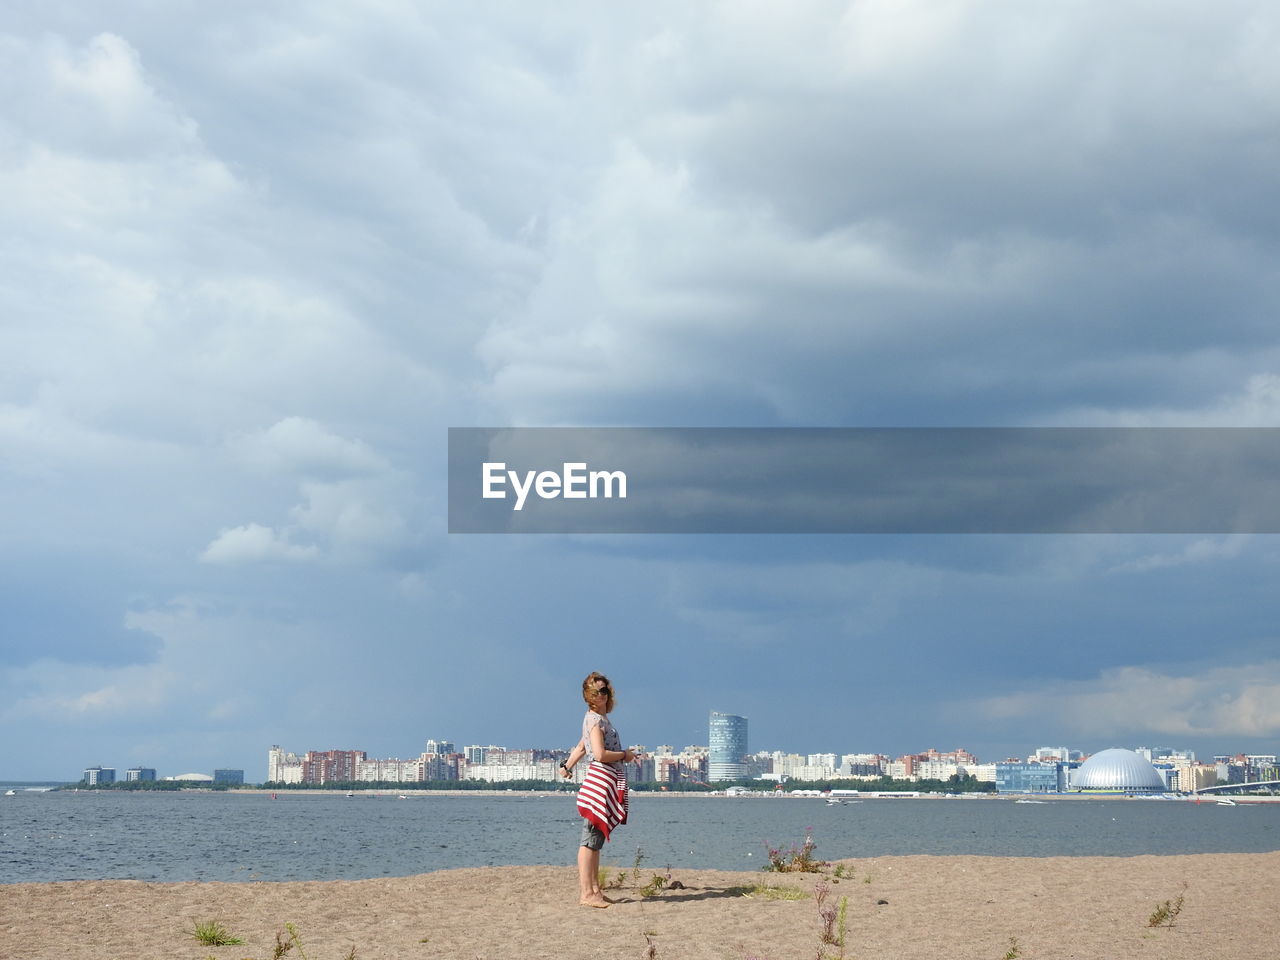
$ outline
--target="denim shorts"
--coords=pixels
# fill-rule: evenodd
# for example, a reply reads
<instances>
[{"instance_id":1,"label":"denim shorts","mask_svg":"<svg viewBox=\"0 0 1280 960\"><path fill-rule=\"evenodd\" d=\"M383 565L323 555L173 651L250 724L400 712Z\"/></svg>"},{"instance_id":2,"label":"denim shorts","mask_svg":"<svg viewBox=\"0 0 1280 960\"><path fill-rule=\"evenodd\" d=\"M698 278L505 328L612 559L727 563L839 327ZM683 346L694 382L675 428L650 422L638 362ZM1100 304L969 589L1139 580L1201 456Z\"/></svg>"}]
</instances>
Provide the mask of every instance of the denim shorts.
<instances>
[{"instance_id":1,"label":"denim shorts","mask_svg":"<svg viewBox=\"0 0 1280 960\"><path fill-rule=\"evenodd\" d=\"M606 839L602 831L584 817L580 845L594 851L598 851L602 849Z\"/></svg>"}]
</instances>

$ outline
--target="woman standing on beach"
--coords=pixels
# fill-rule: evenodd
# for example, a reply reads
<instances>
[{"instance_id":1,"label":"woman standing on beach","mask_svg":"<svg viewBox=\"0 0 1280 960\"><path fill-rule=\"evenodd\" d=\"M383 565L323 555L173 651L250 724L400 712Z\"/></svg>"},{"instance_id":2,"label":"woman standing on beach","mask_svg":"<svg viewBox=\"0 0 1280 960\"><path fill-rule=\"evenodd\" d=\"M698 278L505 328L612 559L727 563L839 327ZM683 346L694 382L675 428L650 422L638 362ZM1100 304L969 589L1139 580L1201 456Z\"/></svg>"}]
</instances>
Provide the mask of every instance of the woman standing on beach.
<instances>
[{"instance_id":1,"label":"woman standing on beach","mask_svg":"<svg viewBox=\"0 0 1280 960\"><path fill-rule=\"evenodd\" d=\"M583 722L581 739L561 766L563 776L570 777L574 766L585 756L591 764L578 794L577 807L584 820L578 854L581 905L606 908L612 901L605 897L599 885L600 852L613 828L627 821L627 796L624 764L636 758L633 750L622 750L620 738L607 716L615 706L614 694L609 680L602 674L592 671L582 683L582 696L588 707Z\"/></svg>"}]
</instances>

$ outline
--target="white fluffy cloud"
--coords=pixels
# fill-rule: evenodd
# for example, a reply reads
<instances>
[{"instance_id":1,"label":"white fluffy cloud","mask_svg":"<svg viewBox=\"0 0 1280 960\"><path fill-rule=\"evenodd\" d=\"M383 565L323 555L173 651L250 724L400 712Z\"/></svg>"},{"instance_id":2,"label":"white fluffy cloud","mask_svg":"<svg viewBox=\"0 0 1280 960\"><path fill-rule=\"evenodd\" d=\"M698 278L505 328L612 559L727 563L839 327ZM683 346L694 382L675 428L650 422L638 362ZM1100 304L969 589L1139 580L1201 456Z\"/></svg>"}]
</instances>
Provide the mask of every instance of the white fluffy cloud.
<instances>
[{"instance_id":1,"label":"white fluffy cloud","mask_svg":"<svg viewBox=\"0 0 1280 960\"><path fill-rule=\"evenodd\" d=\"M1255 738L1280 736L1280 662L1269 661L1239 667L1213 667L1198 673L1178 675L1140 667L1123 667L1105 670L1095 680L1049 685L1012 694L980 699L972 704L984 717L1003 723L1034 723L1037 729L1057 731L1060 736L1090 739L1151 734L1176 738L1211 737L1220 742L1242 737Z\"/></svg>"},{"instance_id":2,"label":"white fluffy cloud","mask_svg":"<svg viewBox=\"0 0 1280 960\"><path fill-rule=\"evenodd\" d=\"M201 555L202 560L209 563L230 565L248 563L276 561L296 562L312 560L318 556L319 550L315 545L292 543L276 529L255 523L250 523L239 527L222 531L206 548Z\"/></svg>"},{"instance_id":3,"label":"white fluffy cloud","mask_svg":"<svg viewBox=\"0 0 1280 960\"><path fill-rule=\"evenodd\" d=\"M387 463L363 442L342 437L309 418L290 416L277 422L267 429L246 435L232 442L232 446L236 453L250 464L266 469L301 474L309 476L324 475L348 476L381 472L387 469Z\"/></svg>"}]
</instances>

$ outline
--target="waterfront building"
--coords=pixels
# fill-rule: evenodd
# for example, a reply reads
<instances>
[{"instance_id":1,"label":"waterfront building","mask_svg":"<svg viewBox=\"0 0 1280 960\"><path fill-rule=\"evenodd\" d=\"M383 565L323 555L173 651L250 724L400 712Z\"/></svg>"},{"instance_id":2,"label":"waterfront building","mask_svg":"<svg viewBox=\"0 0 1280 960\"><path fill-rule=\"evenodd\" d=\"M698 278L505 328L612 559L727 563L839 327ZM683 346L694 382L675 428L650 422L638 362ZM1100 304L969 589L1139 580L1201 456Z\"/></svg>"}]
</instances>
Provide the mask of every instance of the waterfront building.
<instances>
[{"instance_id":1,"label":"waterfront building","mask_svg":"<svg viewBox=\"0 0 1280 960\"><path fill-rule=\"evenodd\" d=\"M837 765L836 755L833 753L825 753L821 754L812 754L807 756L806 761L807 766L824 768L834 773Z\"/></svg>"},{"instance_id":2,"label":"waterfront building","mask_svg":"<svg viewBox=\"0 0 1280 960\"><path fill-rule=\"evenodd\" d=\"M95 766L84 769L83 781L89 786L98 786L116 782L116 772L115 768Z\"/></svg>"},{"instance_id":3,"label":"waterfront building","mask_svg":"<svg viewBox=\"0 0 1280 960\"><path fill-rule=\"evenodd\" d=\"M1280 763L1277 759L1277 755L1246 755L1246 760L1249 765L1250 773L1250 782L1259 781L1267 781L1280 779Z\"/></svg>"},{"instance_id":4,"label":"waterfront building","mask_svg":"<svg viewBox=\"0 0 1280 960\"><path fill-rule=\"evenodd\" d=\"M953 762L941 760L927 760L916 764L915 771L915 778L921 780L935 780L944 781L949 779L953 776L963 776L967 768Z\"/></svg>"},{"instance_id":5,"label":"waterfront building","mask_svg":"<svg viewBox=\"0 0 1280 960\"><path fill-rule=\"evenodd\" d=\"M1193 786L1185 786L1180 789L1186 790L1199 790L1209 787L1218 785L1217 770L1216 765L1209 763L1196 763L1191 769L1191 775L1190 782Z\"/></svg>"},{"instance_id":6,"label":"waterfront building","mask_svg":"<svg viewBox=\"0 0 1280 960\"><path fill-rule=\"evenodd\" d=\"M356 780L363 782L414 782L420 779L421 764L418 759L408 760L401 760L397 758L367 759L356 764Z\"/></svg>"},{"instance_id":7,"label":"waterfront building","mask_svg":"<svg viewBox=\"0 0 1280 960\"><path fill-rule=\"evenodd\" d=\"M995 782L998 793L1061 793L1067 788L1066 771L1071 765L1063 762L1023 762L1015 761L995 763Z\"/></svg>"},{"instance_id":8,"label":"waterfront building","mask_svg":"<svg viewBox=\"0 0 1280 960\"><path fill-rule=\"evenodd\" d=\"M461 779L467 766L465 758L460 754L445 754L427 751L423 753L418 760L419 772L418 779L424 781L449 781Z\"/></svg>"},{"instance_id":9,"label":"waterfront building","mask_svg":"<svg viewBox=\"0 0 1280 960\"><path fill-rule=\"evenodd\" d=\"M1134 751L1118 748L1104 750L1091 756L1072 773L1069 780L1072 791L1099 793L1158 793L1168 789L1167 783L1159 770L1146 759Z\"/></svg>"},{"instance_id":10,"label":"waterfront building","mask_svg":"<svg viewBox=\"0 0 1280 960\"><path fill-rule=\"evenodd\" d=\"M888 762L888 758L877 754L858 753L860 754L846 754L841 757L839 771L843 774L850 776L870 776L877 777L883 774L885 766Z\"/></svg>"},{"instance_id":11,"label":"waterfront building","mask_svg":"<svg viewBox=\"0 0 1280 960\"><path fill-rule=\"evenodd\" d=\"M906 755L885 765L885 773L894 780L909 780L915 777L916 758L910 755Z\"/></svg>"},{"instance_id":12,"label":"waterfront building","mask_svg":"<svg viewBox=\"0 0 1280 960\"><path fill-rule=\"evenodd\" d=\"M426 743L424 752L429 754L446 755L455 753L455 745L450 741L428 739Z\"/></svg>"},{"instance_id":13,"label":"waterfront building","mask_svg":"<svg viewBox=\"0 0 1280 960\"><path fill-rule=\"evenodd\" d=\"M651 781L673 785L696 783L705 783L707 779L706 755L673 755L667 754L646 758L652 765Z\"/></svg>"},{"instance_id":14,"label":"waterfront building","mask_svg":"<svg viewBox=\"0 0 1280 960\"><path fill-rule=\"evenodd\" d=\"M356 764L367 759L365 751L328 750L330 751L308 751L302 761L302 782L316 784L352 782L356 780Z\"/></svg>"},{"instance_id":15,"label":"waterfront building","mask_svg":"<svg viewBox=\"0 0 1280 960\"><path fill-rule=\"evenodd\" d=\"M215 783L231 785L244 785L244 771L241 769L215 769L213 772L213 780Z\"/></svg>"},{"instance_id":16,"label":"waterfront building","mask_svg":"<svg viewBox=\"0 0 1280 960\"><path fill-rule=\"evenodd\" d=\"M1197 789L1202 777L1198 770L1200 766L1194 762L1194 755L1187 755L1183 752L1177 755L1159 757L1153 765L1160 770L1169 790L1190 792ZM1216 771L1214 771L1214 779L1216 782ZM1215 770L1212 766L1208 770Z\"/></svg>"},{"instance_id":17,"label":"waterfront building","mask_svg":"<svg viewBox=\"0 0 1280 960\"><path fill-rule=\"evenodd\" d=\"M993 763L986 763L964 767L965 773L980 782L996 783L996 772L997 764Z\"/></svg>"},{"instance_id":18,"label":"waterfront building","mask_svg":"<svg viewBox=\"0 0 1280 960\"><path fill-rule=\"evenodd\" d=\"M916 755L921 762L947 762L962 766L969 765L975 765L979 762L977 757L962 747L953 751L945 752L940 752L935 749L931 748L923 753Z\"/></svg>"},{"instance_id":19,"label":"waterfront building","mask_svg":"<svg viewBox=\"0 0 1280 960\"><path fill-rule=\"evenodd\" d=\"M157 780L155 768L132 767L125 771L125 782L148 782Z\"/></svg>"},{"instance_id":20,"label":"waterfront building","mask_svg":"<svg viewBox=\"0 0 1280 960\"><path fill-rule=\"evenodd\" d=\"M746 760L748 753L748 721L745 717L712 711L709 720L709 735L710 753L709 774L711 782L738 779L749 775Z\"/></svg>"},{"instance_id":21,"label":"waterfront building","mask_svg":"<svg viewBox=\"0 0 1280 960\"><path fill-rule=\"evenodd\" d=\"M537 756L538 751L531 749L518 749L490 748L486 753L485 764L496 765L517 765L526 766L534 763L541 758Z\"/></svg>"},{"instance_id":22,"label":"waterfront building","mask_svg":"<svg viewBox=\"0 0 1280 960\"><path fill-rule=\"evenodd\" d=\"M527 764L519 763L500 763L468 765L466 769L466 779L497 783L521 780L556 780L559 772L557 761L546 759Z\"/></svg>"},{"instance_id":23,"label":"waterfront building","mask_svg":"<svg viewBox=\"0 0 1280 960\"><path fill-rule=\"evenodd\" d=\"M279 745L273 745L268 751L268 767L267 782L290 784L302 782L302 759L295 753L283 751Z\"/></svg>"},{"instance_id":24,"label":"waterfront building","mask_svg":"<svg viewBox=\"0 0 1280 960\"><path fill-rule=\"evenodd\" d=\"M806 757L795 753L788 754L777 750L768 755L769 761L768 769L762 772L771 773L775 779L798 778L797 771L806 766Z\"/></svg>"},{"instance_id":25,"label":"waterfront building","mask_svg":"<svg viewBox=\"0 0 1280 960\"><path fill-rule=\"evenodd\" d=\"M637 762L644 762L640 774L646 781L664 784L677 784L691 782L702 782L706 780L705 767L700 758L695 758L691 764L690 757L667 753L642 756Z\"/></svg>"}]
</instances>

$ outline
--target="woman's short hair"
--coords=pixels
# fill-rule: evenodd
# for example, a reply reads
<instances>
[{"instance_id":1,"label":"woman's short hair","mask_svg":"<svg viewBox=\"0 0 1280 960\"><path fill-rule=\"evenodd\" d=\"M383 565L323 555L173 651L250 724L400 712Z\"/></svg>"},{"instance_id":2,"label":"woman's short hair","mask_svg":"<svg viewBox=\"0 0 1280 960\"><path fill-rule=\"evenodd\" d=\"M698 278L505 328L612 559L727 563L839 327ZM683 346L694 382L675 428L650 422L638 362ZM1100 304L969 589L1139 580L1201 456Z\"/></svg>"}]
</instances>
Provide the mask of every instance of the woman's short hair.
<instances>
[{"instance_id":1,"label":"woman's short hair","mask_svg":"<svg viewBox=\"0 0 1280 960\"><path fill-rule=\"evenodd\" d=\"M602 680L607 684L608 693L605 708L605 713L611 712L615 705L615 697L611 682L604 674L593 671L582 682L582 695L584 700L589 706L596 691L595 682Z\"/></svg>"}]
</instances>

